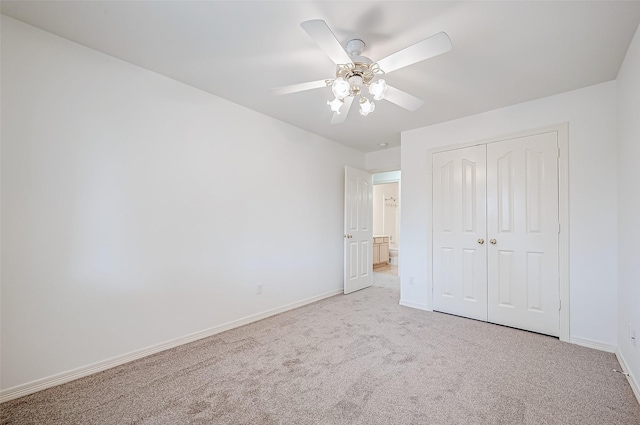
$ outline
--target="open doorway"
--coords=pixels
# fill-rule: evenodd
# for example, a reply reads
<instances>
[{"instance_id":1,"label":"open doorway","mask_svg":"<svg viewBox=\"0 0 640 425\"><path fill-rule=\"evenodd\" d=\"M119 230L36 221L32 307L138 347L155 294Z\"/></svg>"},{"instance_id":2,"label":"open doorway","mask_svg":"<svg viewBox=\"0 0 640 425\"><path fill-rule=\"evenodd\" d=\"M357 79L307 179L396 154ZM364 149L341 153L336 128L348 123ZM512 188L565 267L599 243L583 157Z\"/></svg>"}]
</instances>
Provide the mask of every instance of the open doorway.
<instances>
[{"instance_id":1,"label":"open doorway","mask_svg":"<svg viewBox=\"0 0 640 425\"><path fill-rule=\"evenodd\" d=\"M400 170L373 174L373 231L374 235L373 254L373 273L378 273L392 275L397 277L400 260L400 236L399 232L400 226Z\"/></svg>"}]
</instances>

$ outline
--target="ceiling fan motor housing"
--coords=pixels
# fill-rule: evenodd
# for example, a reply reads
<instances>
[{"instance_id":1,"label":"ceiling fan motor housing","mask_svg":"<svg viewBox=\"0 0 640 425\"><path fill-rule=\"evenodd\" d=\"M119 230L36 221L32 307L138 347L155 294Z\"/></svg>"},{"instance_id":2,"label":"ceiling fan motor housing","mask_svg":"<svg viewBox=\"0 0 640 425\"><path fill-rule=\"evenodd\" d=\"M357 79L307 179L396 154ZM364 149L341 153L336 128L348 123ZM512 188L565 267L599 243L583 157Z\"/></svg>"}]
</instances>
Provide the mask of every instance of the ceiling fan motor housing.
<instances>
[{"instance_id":1,"label":"ceiling fan motor housing","mask_svg":"<svg viewBox=\"0 0 640 425\"><path fill-rule=\"evenodd\" d=\"M346 49L347 53L351 56L360 56L365 46L365 44L363 40L359 39L353 39L349 41L348 41L346 45Z\"/></svg>"},{"instance_id":2,"label":"ceiling fan motor housing","mask_svg":"<svg viewBox=\"0 0 640 425\"><path fill-rule=\"evenodd\" d=\"M346 43L346 50L352 59L352 63L346 64L341 64L337 65L336 75L336 79L340 77L349 82L351 86L351 94L356 95L360 93L362 86L368 86L377 75L383 71L369 58L361 55L366 43L359 39L353 39Z\"/></svg>"}]
</instances>

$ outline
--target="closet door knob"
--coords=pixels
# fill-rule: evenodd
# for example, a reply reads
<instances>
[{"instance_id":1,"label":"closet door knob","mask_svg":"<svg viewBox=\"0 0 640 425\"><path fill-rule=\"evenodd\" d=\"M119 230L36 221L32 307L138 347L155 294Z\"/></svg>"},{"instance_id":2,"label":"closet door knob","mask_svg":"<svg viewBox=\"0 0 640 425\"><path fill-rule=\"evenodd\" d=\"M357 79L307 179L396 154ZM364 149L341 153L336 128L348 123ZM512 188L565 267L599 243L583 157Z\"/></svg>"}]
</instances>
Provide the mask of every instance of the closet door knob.
<instances>
[{"instance_id":1,"label":"closet door knob","mask_svg":"<svg viewBox=\"0 0 640 425\"><path fill-rule=\"evenodd\" d=\"M493 245L495 245L497 243L496 239L490 239L490 243Z\"/></svg>"},{"instance_id":2,"label":"closet door knob","mask_svg":"<svg viewBox=\"0 0 640 425\"><path fill-rule=\"evenodd\" d=\"M478 243L482 245L485 242L484 239L481 238L477 240Z\"/></svg>"}]
</instances>

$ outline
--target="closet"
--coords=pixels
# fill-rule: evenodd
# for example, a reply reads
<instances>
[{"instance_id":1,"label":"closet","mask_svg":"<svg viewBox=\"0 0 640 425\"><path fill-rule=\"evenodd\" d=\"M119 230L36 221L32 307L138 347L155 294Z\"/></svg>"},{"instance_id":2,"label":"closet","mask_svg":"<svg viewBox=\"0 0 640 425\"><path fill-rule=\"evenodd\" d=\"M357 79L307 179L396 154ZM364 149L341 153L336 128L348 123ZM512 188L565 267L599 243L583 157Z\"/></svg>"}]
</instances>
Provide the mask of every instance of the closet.
<instances>
[{"instance_id":1,"label":"closet","mask_svg":"<svg viewBox=\"0 0 640 425\"><path fill-rule=\"evenodd\" d=\"M432 154L433 168L433 302L434 310L555 336L559 336L559 313L560 303L558 269L558 135L554 131Z\"/></svg>"}]
</instances>

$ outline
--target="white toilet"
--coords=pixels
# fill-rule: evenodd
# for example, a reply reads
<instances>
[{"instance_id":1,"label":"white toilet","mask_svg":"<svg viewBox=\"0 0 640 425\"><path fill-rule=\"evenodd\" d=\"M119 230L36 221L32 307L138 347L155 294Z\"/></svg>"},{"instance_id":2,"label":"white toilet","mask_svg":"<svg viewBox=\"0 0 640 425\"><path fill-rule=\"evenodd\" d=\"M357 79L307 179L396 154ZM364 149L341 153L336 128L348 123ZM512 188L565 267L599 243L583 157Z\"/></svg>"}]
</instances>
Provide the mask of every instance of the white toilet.
<instances>
[{"instance_id":1,"label":"white toilet","mask_svg":"<svg viewBox=\"0 0 640 425\"><path fill-rule=\"evenodd\" d=\"M398 265L398 249L396 248L391 248L389 249L390 263L392 265Z\"/></svg>"}]
</instances>

